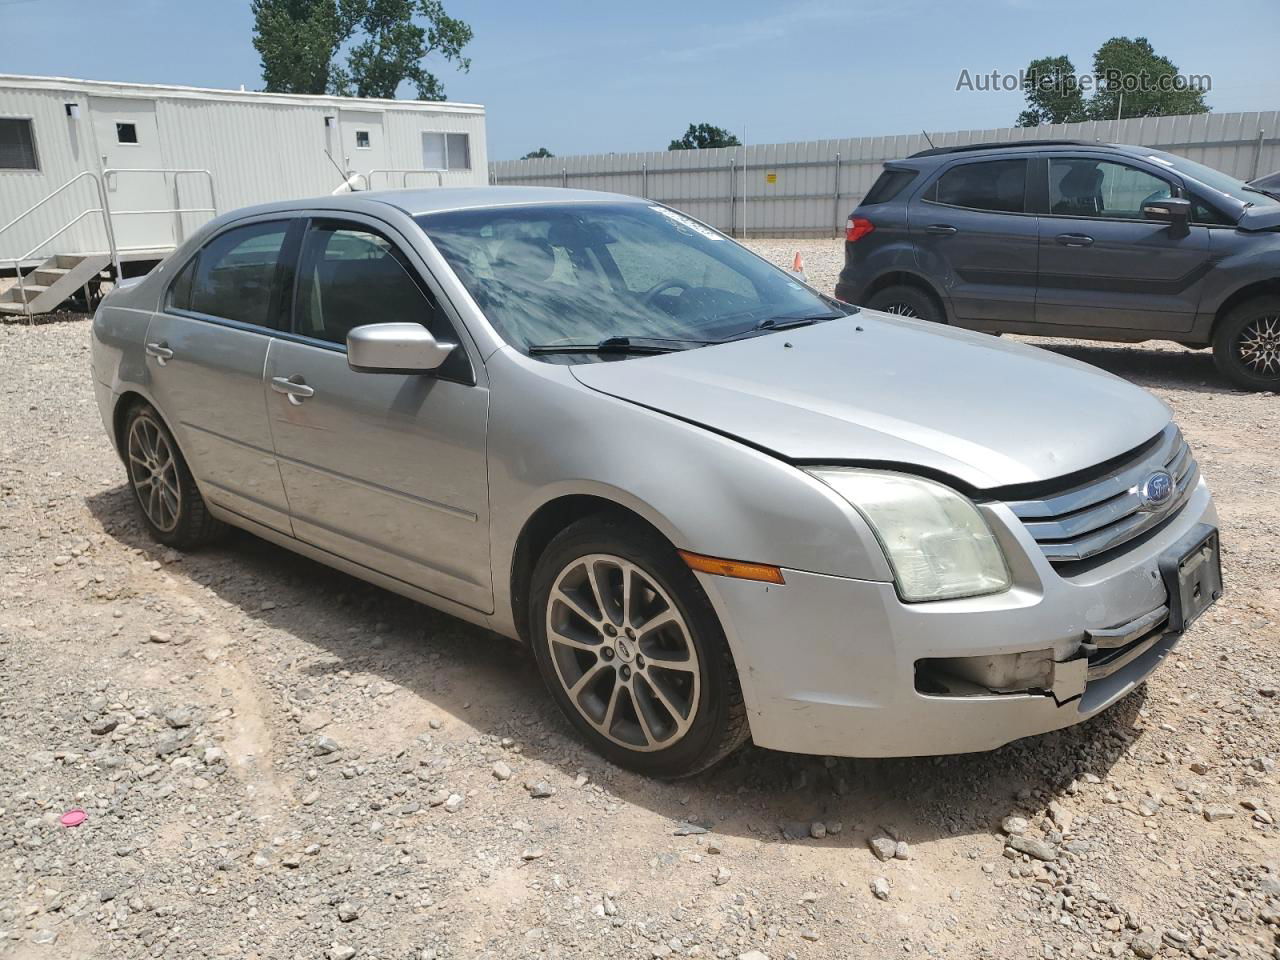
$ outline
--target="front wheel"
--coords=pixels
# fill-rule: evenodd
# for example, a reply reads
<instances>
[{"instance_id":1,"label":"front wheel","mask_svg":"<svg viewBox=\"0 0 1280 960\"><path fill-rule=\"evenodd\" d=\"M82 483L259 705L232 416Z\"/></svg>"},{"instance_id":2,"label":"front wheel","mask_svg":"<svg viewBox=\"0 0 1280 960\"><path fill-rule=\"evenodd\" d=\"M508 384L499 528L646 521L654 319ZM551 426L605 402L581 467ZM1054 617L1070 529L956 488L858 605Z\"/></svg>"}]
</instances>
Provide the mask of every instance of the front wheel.
<instances>
[{"instance_id":1,"label":"front wheel","mask_svg":"<svg viewBox=\"0 0 1280 960\"><path fill-rule=\"evenodd\" d=\"M1267 391L1280 390L1280 296L1263 296L1246 302L1234 308L1219 324L1214 333L1213 346L1214 363L1220 372L1238 386L1248 390Z\"/></svg>"},{"instance_id":2,"label":"front wheel","mask_svg":"<svg viewBox=\"0 0 1280 960\"><path fill-rule=\"evenodd\" d=\"M945 323L946 319L932 299L918 288L904 285L896 285L885 288L872 296L866 305L868 309L934 322Z\"/></svg>"},{"instance_id":3,"label":"front wheel","mask_svg":"<svg viewBox=\"0 0 1280 960\"><path fill-rule=\"evenodd\" d=\"M590 518L571 525L554 538L536 564L531 591L531 638L540 673L565 717L594 749L620 766L654 777L679 778L705 770L736 749L748 737L748 726L736 670L716 614L696 578L666 541L640 524L605 518Z\"/></svg>"}]
</instances>

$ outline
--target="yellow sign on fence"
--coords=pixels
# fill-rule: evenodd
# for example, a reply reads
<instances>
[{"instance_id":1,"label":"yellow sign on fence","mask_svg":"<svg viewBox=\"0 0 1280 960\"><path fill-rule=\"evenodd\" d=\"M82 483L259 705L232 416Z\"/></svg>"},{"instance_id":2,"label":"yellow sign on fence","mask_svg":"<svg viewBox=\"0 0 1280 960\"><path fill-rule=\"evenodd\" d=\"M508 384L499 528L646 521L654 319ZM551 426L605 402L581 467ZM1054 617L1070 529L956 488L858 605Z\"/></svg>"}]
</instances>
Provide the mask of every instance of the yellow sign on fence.
<instances>
[{"instance_id":1,"label":"yellow sign on fence","mask_svg":"<svg viewBox=\"0 0 1280 960\"><path fill-rule=\"evenodd\" d=\"M777 184L777 176L776 172L767 172L765 177L767 184Z\"/></svg>"}]
</instances>

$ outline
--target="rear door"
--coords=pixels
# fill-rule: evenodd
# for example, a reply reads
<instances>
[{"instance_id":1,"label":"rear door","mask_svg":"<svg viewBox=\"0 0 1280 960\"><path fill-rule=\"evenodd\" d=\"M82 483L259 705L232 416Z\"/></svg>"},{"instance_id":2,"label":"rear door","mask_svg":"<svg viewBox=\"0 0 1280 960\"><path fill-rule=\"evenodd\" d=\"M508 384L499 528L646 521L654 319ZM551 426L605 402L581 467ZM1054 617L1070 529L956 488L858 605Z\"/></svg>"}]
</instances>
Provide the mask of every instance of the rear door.
<instances>
[{"instance_id":1,"label":"rear door","mask_svg":"<svg viewBox=\"0 0 1280 960\"><path fill-rule=\"evenodd\" d=\"M910 203L908 212L910 232L920 268L941 285L961 326L982 327L985 321L1030 323L1034 310L1038 247L1037 217L1028 205L1030 183L1028 158L1006 159L966 159L949 166Z\"/></svg>"},{"instance_id":2,"label":"rear door","mask_svg":"<svg viewBox=\"0 0 1280 960\"><path fill-rule=\"evenodd\" d=\"M282 323L293 245L300 222L277 216L232 227L215 236L181 268L170 285L161 311L153 315L148 327L146 349L151 393L161 414L174 433L206 500L284 533L290 531L287 503L268 424L263 373L269 350Z\"/></svg>"},{"instance_id":3,"label":"rear door","mask_svg":"<svg viewBox=\"0 0 1280 960\"><path fill-rule=\"evenodd\" d=\"M294 299L292 334L281 338L270 352L266 371L271 427L297 538L430 592L486 612L492 609L486 457L488 388L476 380L483 367L471 357L460 327L444 310L439 292L428 282L424 266L402 248L397 233L378 221L353 215L311 220L302 243ZM346 334L355 326L382 322L421 323L439 340L459 344L443 366L432 374L354 372L347 363Z\"/></svg>"},{"instance_id":4,"label":"rear door","mask_svg":"<svg viewBox=\"0 0 1280 960\"><path fill-rule=\"evenodd\" d=\"M1106 328L1152 334L1190 332L1205 278L1211 266L1209 229L1194 220L1185 231L1171 224L1143 219L1140 211L1144 200L1185 194L1173 176L1141 162L1067 153L1048 157L1048 209L1039 221L1039 275L1036 308L1037 327Z\"/></svg>"}]
</instances>

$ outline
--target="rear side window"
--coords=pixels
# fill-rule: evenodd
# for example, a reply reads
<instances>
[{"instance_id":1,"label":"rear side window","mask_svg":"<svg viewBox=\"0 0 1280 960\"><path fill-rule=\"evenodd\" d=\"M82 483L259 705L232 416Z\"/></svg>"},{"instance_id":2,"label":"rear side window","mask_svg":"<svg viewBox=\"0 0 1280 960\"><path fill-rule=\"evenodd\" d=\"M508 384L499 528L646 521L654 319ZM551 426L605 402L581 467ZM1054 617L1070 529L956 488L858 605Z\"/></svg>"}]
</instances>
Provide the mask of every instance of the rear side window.
<instances>
[{"instance_id":1,"label":"rear side window","mask_svg":"<svg viewBox=\"0 0 1280 960\"><path fill-rule=\"evenodd\" d=\"M914 180L918 174L916 170L885 168L861 202L861 206L884 203L892 200L900 194L904 188Z\"/></svg>"},{"instance_id":2,"label":"rear side window","mask_svg":"<svg viewBox=\"0 0 1280 960\"><path fill-rule=\"evenodd\" d=\"M961 164L945 172L935 184L931 199L938 203L981 210L1020 213L1025 211L1027 159L1009 159Z\"/></svg>"},{"instance_id":3,"label":"rear side window","mask_svg":"<svg viewBox=\"0 0 1280 960\"><path fill-rule=\"evenodd\" d=\"M281 252L289 225L286 220L254 224L230 230L218 236L202 249L194 263L194 275L191 279L189 309L195 312L257 326L279 328L272 313L272 300L277 288ZM182 291L183 276L174 283L174 297Z\"/></svg>"}]
</instances>

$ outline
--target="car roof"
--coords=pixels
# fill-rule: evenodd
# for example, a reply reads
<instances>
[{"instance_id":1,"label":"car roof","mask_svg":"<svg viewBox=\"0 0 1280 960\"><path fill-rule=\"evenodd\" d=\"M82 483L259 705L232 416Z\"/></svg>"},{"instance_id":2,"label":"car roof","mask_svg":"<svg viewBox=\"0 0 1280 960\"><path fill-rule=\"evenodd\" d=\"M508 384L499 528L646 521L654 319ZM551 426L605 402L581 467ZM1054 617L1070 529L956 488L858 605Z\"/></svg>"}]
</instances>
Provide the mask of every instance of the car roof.
<instances>
[{"instance_id":1,"label":"car roof","mask_svg":"<svg viewBox=\"0 0 1280 960\"><path fill-rule=\"evenodd\" d=\"M1042 139L998 142L984 142L937 147L912 154L905 159L913 160L931 158L944 159L953 155L980 152L1008 152L1019 153L1054 150L1070 147L1135 155L1147 155L1153 152L1153 148L1096 141L1061 139Z\"/></svg>"}]
</instances>

